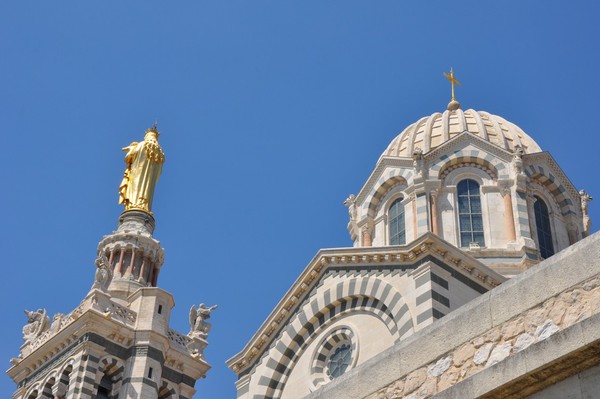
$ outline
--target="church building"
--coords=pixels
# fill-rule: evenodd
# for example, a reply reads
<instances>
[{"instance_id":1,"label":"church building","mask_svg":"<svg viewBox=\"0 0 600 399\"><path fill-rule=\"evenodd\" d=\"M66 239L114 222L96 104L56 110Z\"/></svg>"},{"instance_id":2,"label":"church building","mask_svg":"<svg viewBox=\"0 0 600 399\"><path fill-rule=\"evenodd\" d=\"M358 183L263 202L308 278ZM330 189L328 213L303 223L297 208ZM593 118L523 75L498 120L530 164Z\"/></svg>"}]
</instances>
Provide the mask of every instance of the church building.
<instances>
[{"instance_id":1,"label":"church building","mask_svg":"<svg viewBox=\"0 0 600 399\"><path fill-rule=\"evenodd\" d=\"M349 216L348 229L352 246L319 250L243 349L226 363L237 376L237 399L334 399L517 398L548 399L597 397L600 376L600 232L591 236L588 209L591 196L571 183L554 159L517 125L491 113L462 108L454 95L456 80L452 71L446 75L452 86L452 98L446 109L418 119L390 141L361 190L345 199ZM48 315L44 309L28 311L21 349L7 373L17 385L13 399L126 399L191 399L210 368L204 355L211 326L208 320L216 306L191 306L189 332L182 333L168 327L174 298L158 286L165 253L154 234L153 195L165 161L156 126L147 130L144 139L125 147L125 170L119 192L124 209L115 231L103 237L98 246L94 283L80 305L69 314Z\"/></svg>"},{"instance_id":2,"label":"church building","mask_svg":"<svg viewBox=\"0 0 600 399\"><path fill-rule=\"evenodd\" d=\"M517 353L546 339L563 328L564 317L538 316L531 326L523 320L525 312L547 303L554 296L527 299L527 294L512 296L526 308L514 307L508 321L488 324L468 319L470 315L482 313L487 321L490 316L489 298L515 281L527 277L536 281L528 286L545 285L542 277L524 276L537 265L588 236L590 227L587 205L592 198L575 187L550 155L518 126L492 113L462 108L454 96L455 78L451 70L446 76L452 85L452 98L446 109L421 118L392 139L359 192L345 200L349 213L348 231L354 246L319 250L245 347L226 363L237 374L237 399L280 398L426 398L438 395L443 398L512 397L504 391L487 397L472 393L449 394L447 390ZM547 284L561 287L556 296L571 286L563 287L552 279L562 279L560 268L555 277L544 277ZM600 273L598 265L585 273ZM600 241L596 236L595 252Z\"/></svg>"},{"instance_id":3,"label":"church building","mask_svg":"<svg viewBox=\"0 0 600 399\"><path fill-rule=\"evenodd\" d=\"M28 322L23 329L24 342L8 373L17 385L13 399L51 398L56 399L123 399L128 398L191 399L196 391L196 380L205 377L210 367L203 355L211 325L206 321L215 307L193 306L190 311L190 330L187 335L169 328L169 321L174 302L172 295L158 287L158 279L164 260L164 250L153 236L155 221L152 211L153 194L165 160L165 156L158 142L159 133L156 126L147 130L143 141L134 143L124 148L126 167L120 190L120 201L126 208L119 218L117 230L103 237L98 246L95 279L92 287L79 306L68 314L55 314L51 319L45 310L26 311Z\"/></svg>"}]
</instances>

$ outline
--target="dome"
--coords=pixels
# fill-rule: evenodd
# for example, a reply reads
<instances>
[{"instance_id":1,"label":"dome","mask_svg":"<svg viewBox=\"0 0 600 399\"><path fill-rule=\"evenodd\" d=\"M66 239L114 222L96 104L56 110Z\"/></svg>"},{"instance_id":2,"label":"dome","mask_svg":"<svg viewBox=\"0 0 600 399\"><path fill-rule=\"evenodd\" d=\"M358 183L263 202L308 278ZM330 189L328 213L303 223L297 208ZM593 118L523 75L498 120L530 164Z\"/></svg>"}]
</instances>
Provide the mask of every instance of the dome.
<instances>
[{"instance_id":1,"label":"dome","mask_svg":"<svg viewBox=\"0 0 600 399\"><path fill-rule=\"evenodd\" d=\"M447 110L442 113L435 113L427 117L422 118L409 126L392 141L382 156L411 157L415 148L419 148L426 153L463 132L467 131L501 148L512 152L516 145L520 145L526 153L541 152L541 149L535 141L516 125L498 116L481 111L456 109L452 111Z\"/></svg>"}]
</instances>

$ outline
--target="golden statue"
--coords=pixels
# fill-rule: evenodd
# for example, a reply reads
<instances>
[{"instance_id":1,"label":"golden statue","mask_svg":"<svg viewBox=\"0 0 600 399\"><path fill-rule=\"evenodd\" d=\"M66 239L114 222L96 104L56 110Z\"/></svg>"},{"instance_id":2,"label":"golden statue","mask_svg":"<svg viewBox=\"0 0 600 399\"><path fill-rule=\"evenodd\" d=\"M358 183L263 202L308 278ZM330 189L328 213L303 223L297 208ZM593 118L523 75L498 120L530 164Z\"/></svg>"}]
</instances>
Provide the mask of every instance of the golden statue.
<instances>
[{"instance_id":1,"label":"golden statue","mask_svg":"<svg viewBox=\"0 0 600 399\"><path fill-rule=\"evenodd\" d=\"M121 150L127 152L124 160L127 165L124 174L119 190L120 195L119 204L125 204L125 210L140 210L152 214L151 210L155 186L160 176L165 158L163 151L158 142L159 133L155 124L152 128L146 130L145 136L142 142L134 142Z\"/></svg>"}]
</instances>

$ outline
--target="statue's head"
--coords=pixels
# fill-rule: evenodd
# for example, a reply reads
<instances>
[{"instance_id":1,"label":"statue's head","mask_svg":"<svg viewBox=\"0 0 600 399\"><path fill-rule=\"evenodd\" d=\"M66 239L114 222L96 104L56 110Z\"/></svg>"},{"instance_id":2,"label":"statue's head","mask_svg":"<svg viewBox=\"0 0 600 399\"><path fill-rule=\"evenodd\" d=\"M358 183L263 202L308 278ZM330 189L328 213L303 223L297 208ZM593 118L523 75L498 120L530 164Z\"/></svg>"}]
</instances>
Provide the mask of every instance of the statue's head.
<instances>
[{"instance_id":1,"label":"statue's head","mask_svg":"<svg viewBox=\"0 0 600 399\"><path fill-rule=\"evenodd\" d=\"M37 311L34 311L24 310L24 312L27 316L28 318L28 322L32 322L36 320L38 318L37 316L42 313L42 311L41 309Z\"/></svg>"},{"instance_id":2,"label":"statue's head","mask_svg":"<svg viewBox=\"0 0 600 399\"><path fill-rule=\"evenodd\" d=\"M148 128L146 131L146 136L148 136L150 134L157 138L160 134L157 127L157 123L155 122L152 127Z\"/></svg>"}]
</instances>

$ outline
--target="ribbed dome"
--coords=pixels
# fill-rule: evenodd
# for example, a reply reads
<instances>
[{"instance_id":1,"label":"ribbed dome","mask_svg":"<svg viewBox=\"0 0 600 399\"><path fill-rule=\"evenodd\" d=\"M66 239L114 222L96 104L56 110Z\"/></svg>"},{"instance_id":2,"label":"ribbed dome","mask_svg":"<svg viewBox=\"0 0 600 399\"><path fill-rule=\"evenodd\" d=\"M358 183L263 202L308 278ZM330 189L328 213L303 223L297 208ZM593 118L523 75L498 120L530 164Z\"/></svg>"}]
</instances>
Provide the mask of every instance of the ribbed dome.
<instances>
[{"instance_id":1,"label":"ribbed dome","mask_svg":"<svg viewBox=\"0 0 600 399\"><path fill-rule=\"evenodd\" d=\"M426 153L461 133L467 131L505 150L513 151L516 145L521 145L526 153L541 152L541 149L536 142L517 126L498 116L481 111L476 111L471 109L464 111L459 109L452 111L446 111L442 113L436 113L424 118L409 126L392 141L382 156L411 157L415 148L419 148Z\"/></svg>"}]
</instances>

